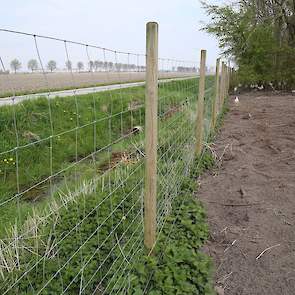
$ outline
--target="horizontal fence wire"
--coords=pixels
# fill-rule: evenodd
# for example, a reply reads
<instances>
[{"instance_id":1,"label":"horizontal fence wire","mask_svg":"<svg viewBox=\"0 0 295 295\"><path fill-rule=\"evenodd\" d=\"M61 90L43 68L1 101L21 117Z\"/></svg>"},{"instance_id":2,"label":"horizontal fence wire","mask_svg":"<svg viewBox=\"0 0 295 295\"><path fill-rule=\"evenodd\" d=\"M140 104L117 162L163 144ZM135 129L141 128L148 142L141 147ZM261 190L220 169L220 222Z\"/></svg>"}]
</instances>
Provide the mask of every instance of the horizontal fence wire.
<instances>
[{"instance_id":1,"label":"horizontal fence wire","mask_svg":"<svg viewBox=\"0 0 295 295\"><path fill-rule=\"evenodd\" d=\"M145 54L129 53L78 42L8 30L0 29L0 38L7 34L7 46L11 42L13 56L1 55L0 100L1 125L0 130L0 212L1 216L0 233L0 294L128 294L133 265L140 259L144 252L144 215L145 149ZM157 236L159 237L173 205L173 200L178 196L183 178L189 174L194 157L198 84L198 67L196 62L159 58L158 143L158 155ZM204 128L206 140L210 135L212 106L214 94L214 79L209 76L206 80ZM30 58L36 61L37 67L30 73L13 67L12 59L22 55L21 48L14 47L16 41L22 43ZM17 73L9 73L9 67Z\"/></svg>"}]
</instances>

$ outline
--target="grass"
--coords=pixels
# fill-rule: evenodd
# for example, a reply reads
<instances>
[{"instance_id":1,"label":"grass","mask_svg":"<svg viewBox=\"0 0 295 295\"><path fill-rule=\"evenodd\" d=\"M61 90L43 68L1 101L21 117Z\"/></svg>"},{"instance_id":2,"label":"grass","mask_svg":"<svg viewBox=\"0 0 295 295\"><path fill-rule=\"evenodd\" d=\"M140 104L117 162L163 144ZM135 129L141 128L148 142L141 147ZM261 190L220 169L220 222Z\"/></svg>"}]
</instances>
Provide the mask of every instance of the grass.
<instances>
[{"instance_id":1,"label":"grass","mask_svg":"<svg viewBox=\"0 0 295 295\"><path fill-rule=\"evenodd\" d=\"M92 178L94 173L103 173L99 167L109 159L111 153L126 150L129 154L134 148L134 141L140 136L128 135L134 126L144 126L144 86L131 88L71 97L56 98L49 101L45 98L25 101L14 106L5 106L1 108L0 127L0 213L2 217L0 228L0 237L6 236L5 229L11 224L18 220L18 225L22 224L34 209L43 209L51 200L50 196L56 196L58 191L64 186L75 187L75 183L80 183L85 179ZM159 105L159 112L165 114L184 101L186 97L195 98L198 80L193 79L182 81L177 81L161 84L158 95L164 99ZM207 88L213 84L213 80L210 76L207 81ZM185 92L179 92L184 88L189 89Z\"/></svg>"},{"instance_id":2,"label":"grass","mask_svg":"<svg viewBox=\"0 0 295 295\"><path fill-rule=\"evenodd\" d=\"M144 171L143 159L140 155L143 151L143 134L129 134L130 129L135 125L144 126L144 107L130 109L131 105L142 106L144 99L144 86L120 90L76 97L57 98L50 101L52 129L49 118L48 102L42 98L32 101L27 101L15 107L7 107L1 108L6 119L1 125L0 134L4 146L1 152L15 147L14 120L6 120L16 114L19 145L25 146L15 152L12 162L7 155L1 163L12 166L11 170L5 165L6 172L0 175L5 186L1 186L2 203L18 191L15 187L16 177L14 161L17 152L20 187L29 187L52 174L77 163L59 175L58 179L52 178L51 182L42 184L41 196L23 194L2 206L0 212L6 219L2 227L2 232L18 218L19 226L35 211L38 216L43 217L46 206L52 206L51 214L41 226L36 228L34 232L22 239L17 239L18 244L1 251L1 265L7 264L7 271L1 271L3 279L0 289L2 293L10 287L8 294L34 294L46 284L42 294L76 294L80 292L90 295L98 286L108 294L113 290L120 290L126 283L124 274L131 271L130 266L126 261L135 261L144 253L142 228L141 205ZM166 220L160 214L164 208L169 207L181 196L182 185L187 179L186 173L192 154L192 139L194 132L197 80L168 82L160 86L158 167L159 179L158 208L159 224ZM125 152L129 155L135 155L120 163L115 169L105 171L102 167L109 164L115 152ZM202 211L188 200L186 204L189 211L182 211L187 222L194 216L203 219ZM122 136L127 136L105 151L102 148ZM207 92L206 107L210 110L212 90ZM197 282L201 288L206 288L207 265L203 270L204 286ZM202 226L194 234L204 233L198 239L206 238L206 230ZM30 141L25 134L29 132L38 137L37 141ZM173 233L174 238L181 233L189 233L180 227L178 232ZM213 78L208 78L207 89L213 85ZM195 215L187 215L192 210L197 210ZM191 253L194 258L202 258L196 253ZM210 113L206 112L207 122L210 118ZM162 232L167 233L170 229L165 227ZM58 204L62 205L59 210L54 210ZM202 269L200 264L193 270ZM75 129L77 122L81 128ZM34 218L31 225L34 229ZM164 254L172 253L171 249ZM174 223L172 216L170 225Z\"/></svg>"}]
</instances>

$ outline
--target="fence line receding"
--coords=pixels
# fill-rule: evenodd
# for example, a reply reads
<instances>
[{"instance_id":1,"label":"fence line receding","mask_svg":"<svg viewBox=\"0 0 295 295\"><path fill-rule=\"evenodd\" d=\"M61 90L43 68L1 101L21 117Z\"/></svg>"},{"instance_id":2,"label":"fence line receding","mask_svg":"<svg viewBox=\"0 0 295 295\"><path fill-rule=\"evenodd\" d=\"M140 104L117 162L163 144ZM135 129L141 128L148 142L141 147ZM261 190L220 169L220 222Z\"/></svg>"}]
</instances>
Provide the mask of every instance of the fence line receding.
<instances>
[{"instance_id":1,"label":"fence line receding","mask_svg":"<svg viewBox=\"0 0 295 295\"><path fill-rule=\"evenodd\" d=\"M147 27L147 50L146 54L123 52L87 44L38 35L0 29L0 39L5 38L5 46L12 46L8 53L0 56L0 206L0 286L1 294L127 294L132 267L146 251L151 252L160 235L174 200L178 195L183 178L188 175L196 155L201 157L204 144L208 139L228 93L229 81L228 67L224 63L219 74L219 59L215 76L206 76L205 50L201 52L201 63L157 57L158 25L150 22ZM16 62L17 56L25 56L31 73L24 71L25 61Z\"/></svg>"}]
</instances>

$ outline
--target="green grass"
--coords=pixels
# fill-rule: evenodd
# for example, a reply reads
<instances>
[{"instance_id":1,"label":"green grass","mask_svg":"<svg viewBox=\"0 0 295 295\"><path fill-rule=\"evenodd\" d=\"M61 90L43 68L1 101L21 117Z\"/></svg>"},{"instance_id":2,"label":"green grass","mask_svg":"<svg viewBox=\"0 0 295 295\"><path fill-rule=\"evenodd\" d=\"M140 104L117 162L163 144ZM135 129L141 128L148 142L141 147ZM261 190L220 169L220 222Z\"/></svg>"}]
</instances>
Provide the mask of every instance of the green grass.
<instances>
[{"instance_id":1,"label":"green grass","mask_svg":"<svg viewBox=\"0 0 295 295\"><path fill-rule=\"evenodd\" d=\"M18 220L18 224L22 224L33 209L42 209L51 201L49 196L57 195L57 191L66 185L71 187L85 179L92 178L94 173L99 173L101 164L108 160L110 152L134 149L130 142L136 140L137 136L133 136L115 144L107 149L104 147L127 135L133 126L144 126L144 87L134 87L126 89L117 90L73 97L56 98L49 101L45 98L25 101L14 106L7 106L1 107L0 127L0 204L1 223L0 228L0 237L2 236L8 225ZM182 81L177 81L161 84L158 95L164 99L159 104L159 112L165 114L172 108L184 101L186 97L195 98L198 81L194 79ZM214 80L210 77L207 81L207 87L212 86ZM130 105L140 105L143 106L135 110L130 110ZM184 88L189 89L185 92L181 92ZM55 177L47 178L57 173Z\"/></svg>"},{"instance_id":2,"label":"green grass","mask_svg":"<svg viewBox=\"0 0 295 295\"><path fill-rule=\"evenodd\" d=\"M131 269L125 260L134 261L144 253L141 217L141 201L144 172L143 159L137 149L142 150L143 134L131 135L114 145L109 152L100 152L76 165L61 175L58 180L53 179L55 186L69 196L76 189L82 185L84 190L47 218L45 223L38 227L36 233L18 241L23 247L17 247L18 267L12 267L13 271L5 274L0 289L3 293L10 286L14 286L8 294L35 294L44 284L48 284L42 294L59 294L67 288L66 294L78 294L81 283L85 287L84 294L91 294L99 282L107 294L124 286L123 274ZM144 103L144 87L136 87L127 89L77 97L59 98L50 101L53 127L53 137L24 149L18 149L19 182L22 187L28 187L51 174L72 164L76 159L76 154L80 158L100 149L127 132L132 126L144 124L144 108L126 112L113 118L110 132L107 117L109 113L115 114L127 109L131 102ZM159 182L158 203L168 200L180 202L183 189L188 186L185 173L188 163L188 157L192 150L191 142L194 132L197 80L188 80L166 83L159 88L159 133L158 162ZM2 225L2 236L6 227L17 218L20 226L34 209L41 216L47 205L62 204L63 200L55 191L50 194L50 184L46 183L41 191L46 193L36 202L32 202L32 196L23 195L1 207L0 214L7 218ZM18 133L22 134L29 131L43 139L51 135L51 127L48 118L48 102L44 99L32 100L16 106ZM189 238L193 232L199 242L206 238L206 229L203 225L203 210L189 200L185 201L187 193L182 196L186 207L174 205L181 210L175 216L181 215L186 224L177 226L178 230L172 234L176 238L181 232ZM5 116L5 124L1 124L0 135L4 144L3 151L15 146L15 136L12 131L14 122L6 120L15 114L13 107L3 107L2 112ZM115 151L137 154L138 158L134 162L122 163L115 169L105 172L99 170ZM190 252L190 246L185 244L183 250L195 259L201 259L192 270L191 275L195 275L202 269L197 283L200 290L207 287L207 262L197 253ZM5 187L1 186L2 201L18 191L15 188L15 165L9 164L14 168L5 172ZM82 117L75 118L86 126L79 130L78 137L75 129L57 138L59 133L74 129L77 123L70 119L77 113ZM199 228L182 228L189 225L191 218L196 218L201 222ZM173 249L165 251L165 255L174 255L179 245L175 239ZM212 91L207 91L206 106L211 104ZM48 170L50 155L49 145L52 144L52 168ZM20 136L19 145L29 144L28 140ZM10 251L14 252L13 247L1 253L10 258ZM165 266L158 271L171 272L170 265ZM213 78L208 78L206 88L213 86ZM210 159L205 157L204 163L200 167L210 165ZM173 215L168 220L171 226L176 222ZM93 125L94 115L102 120ZM14 256L8 260L10 266L15 260ZM167 234L170 228L164 227L163 232ZM139 247L140 252L135 252L134 245ZM206 112L206 118L210 120L210 114ZM78 113L75 107L78 101ZM189 91L183 92L185 86Z\"/></svg>"}]
</instances>

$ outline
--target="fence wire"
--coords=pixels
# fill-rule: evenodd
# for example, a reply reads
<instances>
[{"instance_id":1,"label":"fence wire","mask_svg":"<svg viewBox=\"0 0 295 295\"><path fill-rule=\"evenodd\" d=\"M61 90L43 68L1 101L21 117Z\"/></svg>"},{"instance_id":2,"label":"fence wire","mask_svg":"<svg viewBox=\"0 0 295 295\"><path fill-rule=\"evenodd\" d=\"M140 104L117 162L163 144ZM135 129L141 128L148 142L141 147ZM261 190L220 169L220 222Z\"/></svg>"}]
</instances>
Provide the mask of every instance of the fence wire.
<instances>
[{"instance_id":1,"label":"fence wire","mask_svg":"<svg viewBox=\"0 0 295 295\"><path fill-rule=\"evenodd\" d=\"M145 55L118 51L82 43L0 29L0 36L8 40L19 39L37 65L32 72L7 73L12 58L22 53L20 48L13 47L12 56L1 55L0 97L0 197L0 264L1 294L128 294L131 266L144 254L143 223L145 113ZM165 218L171 211L173 199L177 197L183 177L188 174L194 155L194 145L198 84L196 63L172 59L159 58L159 90L158 123L159 127L158 162L157 230L159 236L165 223ZM204 125L206 139L210 131L214 78L208 77L206 81L205 116Z\"/></svg>"}]
</instances>

